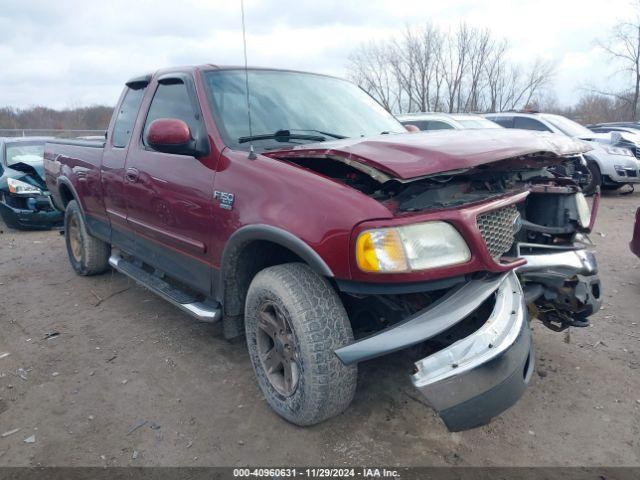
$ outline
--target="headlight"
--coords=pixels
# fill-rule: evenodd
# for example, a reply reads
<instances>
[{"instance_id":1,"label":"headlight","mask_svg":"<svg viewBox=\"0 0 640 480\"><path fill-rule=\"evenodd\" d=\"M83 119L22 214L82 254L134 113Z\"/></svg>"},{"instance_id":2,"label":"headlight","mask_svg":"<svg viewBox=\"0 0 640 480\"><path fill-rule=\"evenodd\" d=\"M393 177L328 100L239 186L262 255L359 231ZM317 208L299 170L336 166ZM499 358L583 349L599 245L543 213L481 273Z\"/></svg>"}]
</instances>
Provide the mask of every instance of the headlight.
<instances>
[{"instance_id":1,"label":"headlight","mask_svg":"<svg viewBox=\"0 0 640 480\"><path fill-rule=\"evenodd\" d=\"M577 193L575 196L576 205L578 216L578 221L581 227L586 228L589 226L591 218L591 211L587 201L585 197L582 193Z\"/></svg>"},{"instance_id":2,"label":"headlight","mask_svg":"<svg viewBox=\"0 0 640 480\"><path fill-rule=\"evenodd\" d=\"M14 194L25 195L39 195L43 192L37 187L22 181L11 178L8 178L7 181L9 187L9 191Z\"/></svg>"},{"instance_id":3,"label":"headlight","mask_svg":"<svg viewBox=\"0 0 640 480\"><path fill-rule=\"evenodd\" d=\"M471 253L465 241L453 226L446 222L434 221L394 228L373 229L362 232L359 236L356 243L356 257L359 268L366 272L391 273L407 272L413 270L422 270L463 263L471 259Z\"/></svg>"},{"instance_id":4,"label":"headlight","mask_svg":"<svg viewBox=\"0 0 640 480\"><path fill-rule=\"evenodd\" d=\"M630 149L625 148L609 146L603 146L604 150L609 154L613 155L617 155L634 156Z\"/></svg>"}]
</instances>

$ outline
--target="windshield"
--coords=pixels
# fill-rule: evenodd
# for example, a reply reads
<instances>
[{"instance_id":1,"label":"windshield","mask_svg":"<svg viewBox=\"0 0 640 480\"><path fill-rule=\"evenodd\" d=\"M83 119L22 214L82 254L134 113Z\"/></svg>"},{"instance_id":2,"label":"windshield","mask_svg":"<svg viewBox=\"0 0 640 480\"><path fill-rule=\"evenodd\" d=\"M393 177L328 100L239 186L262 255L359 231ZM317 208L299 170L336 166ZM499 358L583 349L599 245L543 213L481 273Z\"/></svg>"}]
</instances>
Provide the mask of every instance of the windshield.
<instances>
[{"instance_id":1,"label":"windshield","mask_svg":"<svg viewBox=\"0 0 640 480\"><path fill-rule=\"evenodd\" d=\"M378 135L382 133L397 133L406 132L403 126L366 93L350 82L326 76L294 72L262 70L248 70L250 96L252 135L273 134L284 129L292 133L319 135L329 140L339 137L357 137ZM221 70L205 72L205 79L216 122L227 145L241 149L248 149L248 143L240 143L239 138L250 136L244 70ZM280 141L273 139L254 140L256 148L275 148L300 143L307 143L311 140L289 138L281 136Z\"/></svg>"},{"instance_id":2,"label":"windshield","mask_svg":"<svg viewBox=\"0 0 640 480\"><path fill-rule=\"evenodd\" d=\"M18 144L8 144L6 147L6 163L8 167L18 163L24 163L33 166L39 166L43 164L44 147L44 143L22 143Z\"/></svg>"},{"instance_id":3,"label":"windshield","mask_svg":"<svg viewBox=\"0 0 640 480\"><path fill-rule=\"evenodd\" d=\"M545 114L543 118L569 137L588 137L593 136L593 132L585 127L574 121L562 116L550 114Z\"/></svg>"},{"instance_id":4,"label":"windshield","mask_svg":"<svg viewBox=\"0 0 640 480\"><path fill-rule=\"evenodd\" d=\"M482 118L472 118L468 119L454 119L466 129L477 129L498 128L502 128L501 126L489 120Z\"/></svg>"}]
</instances>

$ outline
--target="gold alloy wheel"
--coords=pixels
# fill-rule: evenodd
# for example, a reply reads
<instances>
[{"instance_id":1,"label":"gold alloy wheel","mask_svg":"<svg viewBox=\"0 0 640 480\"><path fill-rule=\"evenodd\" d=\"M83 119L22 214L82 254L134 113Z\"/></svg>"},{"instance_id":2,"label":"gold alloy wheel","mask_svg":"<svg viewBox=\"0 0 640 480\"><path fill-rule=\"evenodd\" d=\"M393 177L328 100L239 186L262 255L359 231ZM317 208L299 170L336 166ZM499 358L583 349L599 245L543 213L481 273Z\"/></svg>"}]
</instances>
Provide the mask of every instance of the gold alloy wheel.
<instances>
[{"instance_id":1,"label":"gold alloy wheel","mask_svg":"<svg viewBox=\"0 0 640 480\"><path fill-rule=\"evenodd\" d=\"M72 215L69 220L67 229L68 233L69 243L71 251L73 257L76 262L81 262L82 258L82 242L81 231L78 219L76 215Z\"/></svg>"}]
</instances>

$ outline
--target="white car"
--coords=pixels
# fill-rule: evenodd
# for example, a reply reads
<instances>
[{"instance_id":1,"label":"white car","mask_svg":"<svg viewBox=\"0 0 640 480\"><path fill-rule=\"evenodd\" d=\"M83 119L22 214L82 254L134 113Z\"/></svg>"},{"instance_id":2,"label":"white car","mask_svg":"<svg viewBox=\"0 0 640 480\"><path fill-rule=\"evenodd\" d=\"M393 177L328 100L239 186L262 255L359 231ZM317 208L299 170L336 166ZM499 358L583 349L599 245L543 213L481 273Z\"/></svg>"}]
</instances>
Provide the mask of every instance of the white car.
<instances>
[{"instance_id":1,"label":"white car","mask_svg":"<svg viewBox=\"0 0 640 480\"><path fill-rule=\"evenodd\" d=\"M484 116L506 128L515 128L531 130L552 132L566 135L570 137L587 141L594 149L584 154L591 176L590 183L583 188L586 193L592 193L598 185L604 188L616 189L623 185L640 183L640 161L634 156L637 151L640 155L640 143L630 135L619 132L605 133L595 133L574 121L560 115L541 113L502 112L500 113L488 114Z\"/></svg>"},{"instance_id":2,"label":"white car","mask_svg":"<svg viewBox=\"0 0 640 480\"><path fill-rule=\"evenodd\" d=\"M418 113L399 115L395 117L404 125L413 125L424 131L454 129L459 130L472 129L501 128L499 125L478 115L466 114L453 114L424 112Z\"/></svg>"}]
</instances>

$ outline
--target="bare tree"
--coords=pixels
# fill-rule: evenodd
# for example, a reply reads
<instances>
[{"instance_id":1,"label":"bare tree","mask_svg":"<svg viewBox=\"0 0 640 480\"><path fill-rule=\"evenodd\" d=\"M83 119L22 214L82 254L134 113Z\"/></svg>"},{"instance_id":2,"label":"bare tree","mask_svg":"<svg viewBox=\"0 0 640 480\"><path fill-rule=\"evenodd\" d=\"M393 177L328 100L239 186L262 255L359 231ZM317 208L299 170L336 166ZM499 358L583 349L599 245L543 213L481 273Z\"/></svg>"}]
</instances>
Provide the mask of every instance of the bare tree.
<instances>
[{"instance_id":1,"label":"bare tree","mask_svg":"<svg viewBox=\"0 0 640 480\"><path fill-rule=\"evenodd\" d=\"M406 94L406 104L400 101L399 112L404 110L411 111L415 110L424 111L429 110L432 106L432 86L435 76L439 74L438 56L441 49L442 35L430 23L423 28L413 29L407 28L401 38L392 42L390 61L398 83L398 88Z\"/></svg>"},{"instance_id":2,"label":"bare tree","mask_svg":"<svg viewBox=\"0 0 640 480\"><path fill-rule=\"evenodd\" d=\"M432 110L453 112L468 111L496 111L526 105L548 86L554 71L554 64L537 60L528 69L507 62L508 45L506 41L494 39L489 30L473 28L463 23L455 31L443 31L430 24L421 27L407 28L400 37L387 42L366 44L360 47L351 55L349 67L350 77L376 98L390 111L397 113Z\"/></svg>"},{"instance_id":3,"label":"bare tree","mask_svg":"<svg viewBox=\"0 0 640 480\"><path fill-rule=\"evenodd\" d=\"M363 88L376 98L389 112L393 111L398 102L399 91L390 60L391 59L390 45L371 42L362 46L351 55L349 59L350 63L349 67L350 73L350 77Z\"/></svg>"},{"instance_id":4,"label":"bare tree","mask_svg":"<svg viewBox=\"0 0 640 480\"><path fill-rule=\"evenodd\" d=\"M631 116L634 121L638 120L638 105L640 98L640 0L634 1L635 12L635 16L633 20L619 23L614 27L610 37L606 42L600 41L598 43L611 60L620 65L619 73L626 73L632 83L628 91L619 92L605 91L596 92L602 94L611 96L623 101L628 101L630 105Z\"/></svg>"}]
</instances>

